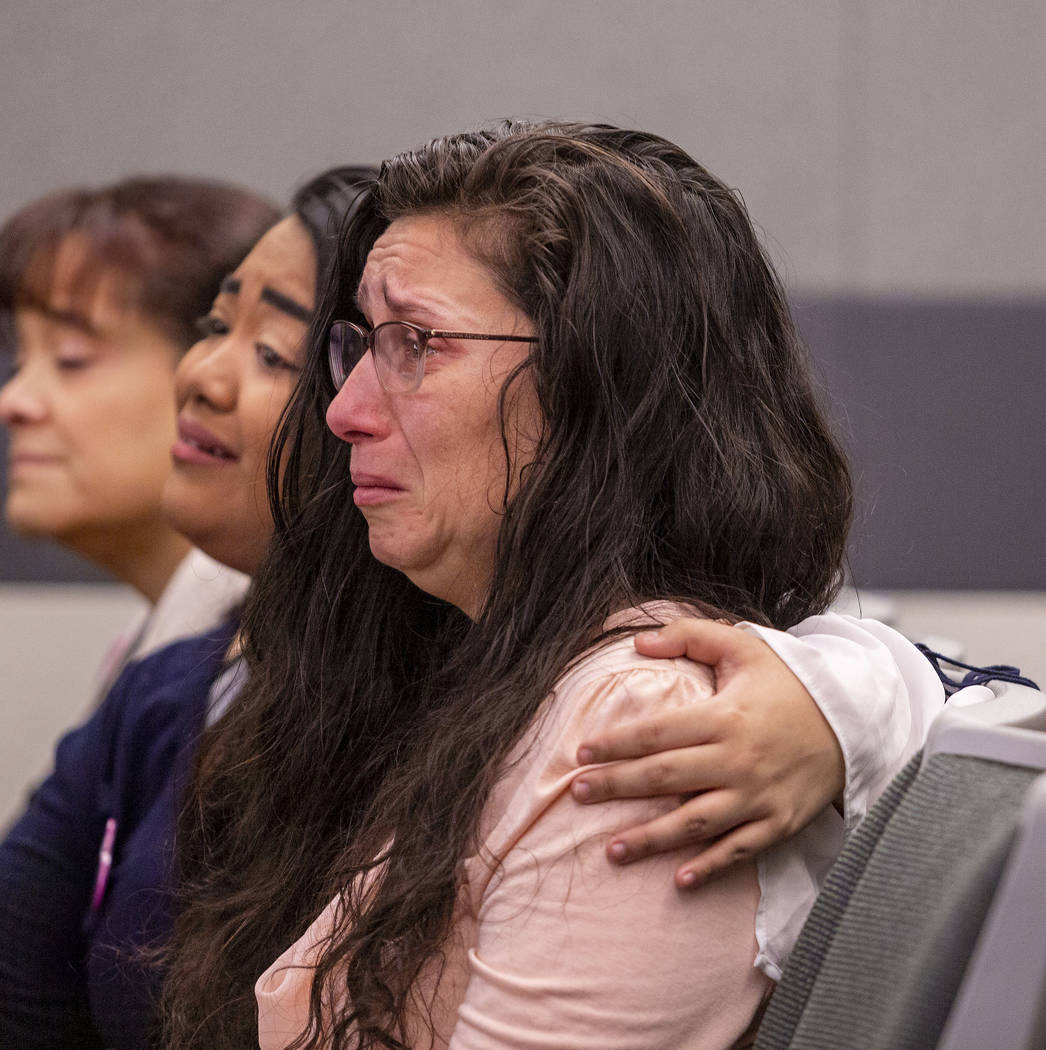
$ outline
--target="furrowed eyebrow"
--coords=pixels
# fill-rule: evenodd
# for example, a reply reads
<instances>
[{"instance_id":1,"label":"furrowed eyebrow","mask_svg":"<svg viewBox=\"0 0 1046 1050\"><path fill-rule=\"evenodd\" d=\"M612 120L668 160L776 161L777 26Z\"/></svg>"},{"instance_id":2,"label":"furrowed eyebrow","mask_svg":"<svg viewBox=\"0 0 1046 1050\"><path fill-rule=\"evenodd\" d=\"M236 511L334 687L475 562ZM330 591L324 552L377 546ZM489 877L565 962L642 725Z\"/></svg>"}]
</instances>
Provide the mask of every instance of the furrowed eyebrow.
<instances>
[{"instance_id":1,"label":"furrowed eyebrow","mask_svg":"<svg viewBox=\"0 0 1046 1050\"><path fill-rule=\"evenodd\" d=\"M398 296L386 286L383 289L383 297L387 306L395 314L410 313L420 309L425 309L420 304L411 299Z\"/></svg>"},{"instance_id":2,"label":"furrowed eyebrow","mask_svg":"<svg viewBox=\"0 0 1046 1050\"><path fill-rule=\"evenodd\" d=\"M383 281L379 290L381 298L385 305L394 315L410 317L416 320L422 320L431 323L440 313L439 304L430 304L423 299L418 299L409 294L405 295L400 294L394 289L390 287L387 281ZM363 313L363 304L369 297L359 294L367 291L361 286L356 298L357 308Z\"/></svg>"},{"instance_id":3,"label":"furrowed eyebrow","mask_svg":"<svg viewBox=\"0 0 1046 1050\"><path fill-rule=\"evenodd\" d=\"M294 299L272 288L264 286L260 294L260 299L266 302L296 319L307 323L311 320L313 311Z\"/></svg>"},{"instance_id":4,"label":"furrowed eyebrow","mask_svg":"<svg viewBox=\"0 0 1046 1050\"><path fill-rule=\"evenodd\" d=\"M365 315L365 303L367 298L366 289L362 283L357 288L354 298L354 305L356 309L361 315Z\"/></svg>"}]
</instances>

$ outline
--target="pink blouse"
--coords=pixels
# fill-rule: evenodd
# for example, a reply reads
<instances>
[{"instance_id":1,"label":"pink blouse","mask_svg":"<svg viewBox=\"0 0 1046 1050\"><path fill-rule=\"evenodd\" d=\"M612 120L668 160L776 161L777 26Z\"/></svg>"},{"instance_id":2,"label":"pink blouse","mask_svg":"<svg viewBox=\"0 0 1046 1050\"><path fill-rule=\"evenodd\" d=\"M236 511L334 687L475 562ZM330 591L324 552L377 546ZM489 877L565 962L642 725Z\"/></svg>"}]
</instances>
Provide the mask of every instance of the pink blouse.
<instances>
[{"instance_id":1,"label":"pink blouse","mask_svg":"<svg viewBox=\"0 0 1046 1050\"><path fill-rule=\"evenodd\" d=\"M745 865L695 891L675 889L672 872L692 851L657 856L619 869L608 864L603 851L611 834L674 808L677 800L627 800L589 807L577 806L568 789L583 769L574 765L578 744L600 729L705 700L714 693L711 671L687 660L663 661L640 656L627 636L583 659L562 677L536 725L516 751L524 756L498 785L485 808L479 852L467 860L459 910L440 979L422 980L418 996L430 1004L436 1036L431 1044L425 1015L412 1020L412 1046L473 1050L655 1050L731 1047L744 1037L772 982L752 966L756 953L755 919L760 896L755 864ZM306 1026L314 951L330 927L335 900L256 982L261 1050L286 1047Z\"/></svg>"}]
</instances>

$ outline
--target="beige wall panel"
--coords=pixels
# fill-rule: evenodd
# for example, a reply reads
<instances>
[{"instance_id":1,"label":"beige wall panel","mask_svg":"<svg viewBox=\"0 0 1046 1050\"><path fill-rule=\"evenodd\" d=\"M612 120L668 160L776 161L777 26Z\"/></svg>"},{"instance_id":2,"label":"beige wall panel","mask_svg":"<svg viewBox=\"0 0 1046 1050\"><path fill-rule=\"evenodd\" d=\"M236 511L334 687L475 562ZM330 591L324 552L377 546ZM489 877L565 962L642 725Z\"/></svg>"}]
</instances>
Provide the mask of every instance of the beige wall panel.
<instances>
[{"instance_id":1,"label":"beige wall panel","mask_svg":"<svg viewBox=\"0 0 1046 1050\"><path fill-rule=\"evenodd\" d=\"M85 4L43 0L5 12L5 61L0 69L6 136L0 192L2 214L39 192L74 181L114 178L130 170L174 169L239 177L281 198L299 178L328 163L381 157L438 133L506 114L582 116L656 129L676 139L745 194L791 284L807 291L991 294L1040 293L1046 271L1046 218L1041 175L1046 159L1046 7L1034 0L873 4L855 0L789 2L583 0L570 4L539 0L509 6L462 0L373 3L315 0L307 4L188 0L157 6L114 0Z\"/></svg>"},{"instance_id":2,"label":"beige wall panel","mask_svg":"<svg viewBox=\"0 0 1046 1050\"><path fill-rule=\"evenodd\" d=\"M63 731L85 719L94 699L98 669L114 640L143 606L141 598L129 588L112 585L26 585L4 584L0 586L0 810L0 831L23 806L27 789L51 768L54 742Z\"/></svg>"},{"instance_id":3,"label":"beige wall panel","mask_svg":"<svg viewBox=\"0 0 1046 1050\"><path fill-rule=\"evenodd\" d=\"M1006 2L870 4L848 0L847 11L852 35L860 42L858 66L854 69L854 118L864 129L857 154L863 161L850 182L854 197L853 264L844 284L859 291L990 295L1043 295L1046 280L1046 5L1028 0Z\"/></svg>"},{"instance_id":4,"label":"beige wall panel","mask_svg":"<svg viewBox=\"0 0 1046 1050\"><path fill-rule=\"evenodd\" d=\"M291 185L324 164L379 158L439 134L508 114L581 117L635 125L672 136L743 192L793 282L806 286L835 285L840 267L841 22L838 3L587 0L569 4L538 0L511 5L459 0L371 3L313 0L306 4L184 1L160 5L113 0L85 4L40 0L9 13L0 86L7 117L0 214L49 189L76 181L111 179L132 170L170 169L233 176L284 199Z\"/></svg>"}]
</instances>

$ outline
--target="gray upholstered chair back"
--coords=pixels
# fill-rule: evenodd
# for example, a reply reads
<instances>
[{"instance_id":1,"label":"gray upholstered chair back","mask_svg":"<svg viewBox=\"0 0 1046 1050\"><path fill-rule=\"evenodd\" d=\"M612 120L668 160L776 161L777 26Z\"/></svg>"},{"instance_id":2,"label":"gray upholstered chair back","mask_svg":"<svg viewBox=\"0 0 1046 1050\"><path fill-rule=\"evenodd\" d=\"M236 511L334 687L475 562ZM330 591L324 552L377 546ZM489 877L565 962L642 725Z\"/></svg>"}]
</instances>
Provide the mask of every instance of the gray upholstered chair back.
<instances>
[{"instance_id":1,"label":"gray upholstered chair back","mask_svg":"<svg viewBox=\"0 0 1046 1050\"><path fill-rule=\"evenodd\" d=\"M895 780L848 841L810 915L762 1023L756 1049L869 1050L1008 1048L1046 1046L1046 1033L1034 1034L1041 1021L1043 982L1046 971L1046 774L1046 696L1027 687L1006 685L990 691L982 685L958 693L932 727L926 747Z\"/></svg>"}]
</instances>

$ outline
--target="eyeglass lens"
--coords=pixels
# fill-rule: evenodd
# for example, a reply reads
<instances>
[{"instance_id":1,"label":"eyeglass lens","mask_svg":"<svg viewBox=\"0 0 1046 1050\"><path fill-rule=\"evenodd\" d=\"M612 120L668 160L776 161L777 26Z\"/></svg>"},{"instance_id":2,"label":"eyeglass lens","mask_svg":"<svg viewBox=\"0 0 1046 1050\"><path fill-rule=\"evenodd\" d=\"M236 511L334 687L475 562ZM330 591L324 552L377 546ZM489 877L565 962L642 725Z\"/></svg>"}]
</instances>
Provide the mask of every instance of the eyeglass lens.
<instances>
[{"instance_id":1,"label":"eyeglass lens","mask_svg":"<svg viewBox=\"0 0 1046 1050\"><path fill-rule=\"evenodd\" d=\"M421 378L419 364L424 357L424 350L420 336L408 326L397 322L392 322L378 327L373 334L376 367L379 371L379 377L387 389L395 391L411 391L418 385Z\"/></svg>"},{"instance_id":2,"label":"eyeglass lens","mask_svg":"<svg viewBox=\"0 0 1046 1050\"><path fill-rule=\"evenodd\" d=\"M329 361L332 378L336 388L340 389L371 343L374 353L374 363L379 381L389 392L410 392L418 388L423 367L424 349L421 338L410 326L397 322L386 322L368 334L351 323L340 321L332 325L329 348Z\"/></svg>"}]
</instances>

